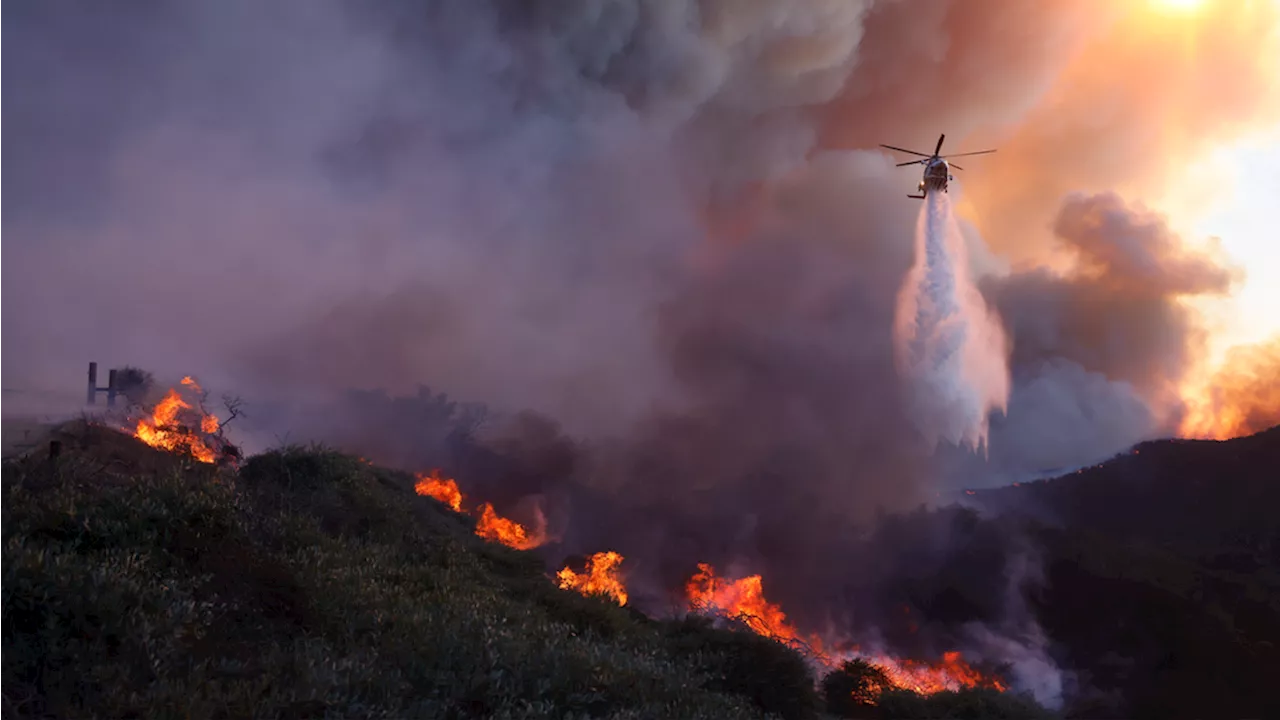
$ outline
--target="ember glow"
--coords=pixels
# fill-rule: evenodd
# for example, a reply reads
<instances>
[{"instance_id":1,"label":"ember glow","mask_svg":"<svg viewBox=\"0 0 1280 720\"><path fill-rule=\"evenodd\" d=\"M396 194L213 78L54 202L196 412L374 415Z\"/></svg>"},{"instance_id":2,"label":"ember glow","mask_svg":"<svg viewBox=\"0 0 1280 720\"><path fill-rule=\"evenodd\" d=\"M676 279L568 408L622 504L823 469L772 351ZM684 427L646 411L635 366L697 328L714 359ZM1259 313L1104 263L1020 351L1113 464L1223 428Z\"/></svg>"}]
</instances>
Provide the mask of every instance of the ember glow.
<instances>
[{"instance_id":1,"label":"ember glow","mask_svg":"<svg viewBox=\"0 0 1280 720\"><path fill-rule=\"evenodd\" d=\"M528 550L538 547L546 541L545 528L545 519L539 510L536 518L537 526L531 530L520 523L503 517L496 512L491 504L486 502L478 508L479 515L476 519L476 534L483 539L500 543L519 550ZM454 479L442 477L437 469L428 474L417 473L415 488L416 494L433 498L443 503L455 512L463 512L464 495Z\"/></svg>"},{"instance_id":2,"label":"ember glow","mask_svg":"<svg viewBox=\"0 0 1280 720\"><path fill-rule=\"evenodd\" d=\"M628 596L618 568L624 559L622 555L614 551L594 553L588 560L586 570L582 573L577 573L567 566L561 569L557 574L559 588L576 590L584 595L607 595L623 607L627 604Z\"/></svg>"},{"instance_id":3,"label":"ember glow","mask_svg":"<svg viewBox=\"0 0 1280 720\"><path fill-rule=\"evenodd\" d=\"M950 690L959 690L967 688L989 688L1004 692L1008 686L999 678L983 674L966 662L959 651L944 652L942 659L934 664L906 659L901 660L886 656L863 656L864 661L882 668L895 687L923 694L930 694Z\"/></svg>"},{"instance_id":4,"label":"ember glow","mask_svg":"<svg viewBox=\"0 0 1280 720\"><path fill-rule=\"evenodd\" d=\"M219 425L217 418L203 410L198 402L194 404L183 398L178 388L171 388L156 405L150 416L139 420L134 430L134 436L153 447L164 450L189 454L201 462L212 463L216 462L216 454L207 439L200 436L194 428L199 428L199 433L210 435L218 431ZM192 377L188 376L182 379L181 386L184 391L199 393L202 389Z\"/></svg>"}]
</instances>

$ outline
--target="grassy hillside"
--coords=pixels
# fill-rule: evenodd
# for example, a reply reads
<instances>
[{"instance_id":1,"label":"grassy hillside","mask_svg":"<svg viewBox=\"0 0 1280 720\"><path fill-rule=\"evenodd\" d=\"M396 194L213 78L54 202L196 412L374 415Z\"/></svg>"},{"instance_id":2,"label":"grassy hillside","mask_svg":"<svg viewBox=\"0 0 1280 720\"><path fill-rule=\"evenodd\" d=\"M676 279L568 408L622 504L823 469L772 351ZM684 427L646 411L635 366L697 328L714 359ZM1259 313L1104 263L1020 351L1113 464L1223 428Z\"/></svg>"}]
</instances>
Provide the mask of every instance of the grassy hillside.
<instances>
[{"instance_id":1,"label":"grassy hillside","mask_svg":"<svg viewBox=\"0 0 1280 720\"><path fill-rule=\"evenodd\" d=\"M55 431L64 448L56 462L39 452L6 464L3 473L3 696L5 717L142 717L689 718L816 717L823 705L805 660L789 648L751 633L716 629L696 618L659 622L603 600L557 589L536 557L477 539L470 520L413 491L413 478L322 449L288 448L253 457L236 473L158 452L115 432L78 423ZM873 715L892 718L890 704Z\"/></svg>"}]
</instances>

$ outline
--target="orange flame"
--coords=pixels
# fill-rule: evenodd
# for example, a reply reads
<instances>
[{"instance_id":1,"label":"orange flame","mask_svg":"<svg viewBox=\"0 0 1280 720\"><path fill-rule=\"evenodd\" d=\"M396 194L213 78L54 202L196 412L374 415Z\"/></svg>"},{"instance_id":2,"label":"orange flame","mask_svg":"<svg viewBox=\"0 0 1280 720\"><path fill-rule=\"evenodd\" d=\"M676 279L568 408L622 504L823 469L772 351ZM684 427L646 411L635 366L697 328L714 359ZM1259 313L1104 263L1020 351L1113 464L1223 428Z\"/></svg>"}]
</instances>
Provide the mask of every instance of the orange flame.
<instances>
[{"instance_id":1,"label":"orange flame","mask_svg":"<svg viewBox=\"0 0 1280 720\"><path fill-rule=\"evenodd\" d=\"M525 550L536 548L545 542L544 529L540 527L531 532L522 524L498 515L490 503L483 503L479 509L480 513L477 519L476 535L486 540L498 542L516 549ZM430 474L416 473L415 492L419 495L431 497L443 503L456 512L463 512L463 505L465 497L454 479L441 477L438 470L433 470ZM545 525L545 521L539 510L538 519L540 525Z\"/></svg>"},{"instance_id":2,"label":"orange flame","mask_svg":"<svg viewBox=\"0 0 1280 720\"><path fill-rule=\"evenodd\" d=\"M686 586L686 594L692 610L713 612L729 617L736 617L758 634L787 643L801 641L801 635L787 620L779 605L768 602L764 595L762 577L754 575L732 581L717 577L712 566L700 562L698 571ZM940 662L930 663L881 655L866 655L855 648L849 653L880 667L895 687L925 694L964 688L983 687L1004 691L1008 687L1000 678L985 675L967 663L958 651L945 652ZM817 661L831 668L837 665L835 659L823 651L821 639L815 635L803 639L813 650Z\"/></svg>"},{"instance_id":3,"label":"orange flame","mask_svg":"<svg viewBox=\"0 0 1280 720\"><path fill-rule=\"evenodd\" d=\"M429 496L443 503L456 512L461 512L463 496L454 479L441 478L438 470L434 470L428 475L419 472L416 476L415 492L419 495Z\"/></svg>"},{"instance_id":4,"label":"orange flame","mask_svg":"<svg viewBox=\"0 0 1280 720\"><path fill-rule=\"evenodd\" d=\"M965 661L959 651L944 652L941 661L932 663L881 656L863 657L866 661L881 668L894 686L921 694L932 694L948 690L958 690L966 688L991 688L1002 692L1008 689L1006 684L997 677L984 675Z\"/></svg>"},{"instance_id":5,"label":"orange flame","mask_svg":"<svg viewBox=\"0 0 1280 720\"><path fill-rule=\"evenodd\" d=\"M567 566L557 572L560 589L573 589L585 595L600 594L611 596L621 607L626 605L628 597L624 584L618 572L618 568L624 557L615 551L609 551L594 554L588 559L586 571L582 574L576 573Z\"/></svg>"},{"instance_id":6,"label":"orange flame","mask_svg":"<svg viewBox=\"0 0 1280 720\"><path fill-rule=\"evenodd\" d=\"M499 542L510 547L520 550L527 550L535 548L542 544L544 540L539 531L531 532L521 524L498 515L490 503L483 503L480 508L480 516L477 521L476 534L484 539Z\"/></svg>"},{"instance_id":7,"label":"orange flame","mask_svg":"<svg viewBox=\"0 0 1280 720\"><path fill-rule=\"evenodd\" d=\"M704 563L698 563L699 571L686 584L686 595L694 611L707 611L742 620L751 630L758 634L788 642L798 639L799 633L786 622L786 616L779 606L768 602L764 597L762 576L754 575L732 581L717 577L712 565Z\"/></svg>"},{"instance_id":8,"label":"orange flame","mask_svg":"<svg viewBox=\"0 0 1280 720\"><path fill-rule=\"evenodd\" d=\"M216 462L216 454L207 442L186 425L179 422L181 414L197 414L192 425L198 426L203 434L212 434L217 432L219 425L217 418L204 412L202 408L195 406L183 399L177 388L171 388L155 407L150 417L139 420L134 431L134 436L147 444L158 449L188 453L201 462L212 463ZM182 379L181 385L197 392L202 391L195 380L188 376Z\"/></svg>"}]
</instances>

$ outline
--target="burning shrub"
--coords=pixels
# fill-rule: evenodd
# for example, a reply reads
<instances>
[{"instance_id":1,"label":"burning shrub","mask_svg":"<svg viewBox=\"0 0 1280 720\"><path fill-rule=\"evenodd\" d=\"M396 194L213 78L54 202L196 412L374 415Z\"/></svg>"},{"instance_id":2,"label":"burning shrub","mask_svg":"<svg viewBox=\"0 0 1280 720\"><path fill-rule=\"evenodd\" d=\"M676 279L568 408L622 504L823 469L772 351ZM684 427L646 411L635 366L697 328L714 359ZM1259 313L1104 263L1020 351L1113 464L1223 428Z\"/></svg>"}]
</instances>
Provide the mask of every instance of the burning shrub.
<instances>
[{"instance_id":1,"label":"burning shrub","mask_svg":"<svg viewBox=\"0 0 1280 720\"><path fill-rule=\"evenodd\" d=\"M744 626L736 628L717 627L714 619L696 615L691 615L667 625L667 636L677 655L700 659L709 677L707 690L743 695L762 711L789 720L801 720L818 716L820 702L807 661L798 651L776 640L759 634Z\"/></svg>"}]
</instances>

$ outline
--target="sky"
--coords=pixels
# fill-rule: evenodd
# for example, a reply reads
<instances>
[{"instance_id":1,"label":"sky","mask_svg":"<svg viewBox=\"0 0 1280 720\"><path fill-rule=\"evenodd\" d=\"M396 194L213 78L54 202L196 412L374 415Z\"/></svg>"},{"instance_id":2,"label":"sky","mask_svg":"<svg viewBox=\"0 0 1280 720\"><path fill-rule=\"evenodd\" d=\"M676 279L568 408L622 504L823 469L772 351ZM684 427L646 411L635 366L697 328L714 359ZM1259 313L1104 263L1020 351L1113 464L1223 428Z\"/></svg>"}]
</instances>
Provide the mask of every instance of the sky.
<instances>
[{"instance_id":1,"label":"sky","mask_svg":"<svg viewBox=\"0 0 1280 720\"><path fill-rule=\"evenodd\" d=\"M1214 359L1220 361L1227 348L1240 344L1261 342L1280 332L1280 220L1275 209L1280 193L1280 144L1279 131L1268 137L1215 150L1206 162L1191 165L1189 173L1204 172L1213 182L1222 182L1221 197L1213 201L1208 209L1181 220L1195 237L1220 239L1222 249L1246 270L1246 278L1237 293L1221 307L1208 306L1205 310L1223 326L1214 335Z\"/></svg>"}]
</instances>

